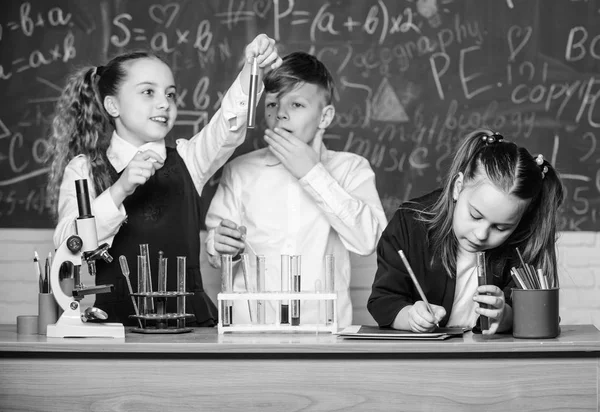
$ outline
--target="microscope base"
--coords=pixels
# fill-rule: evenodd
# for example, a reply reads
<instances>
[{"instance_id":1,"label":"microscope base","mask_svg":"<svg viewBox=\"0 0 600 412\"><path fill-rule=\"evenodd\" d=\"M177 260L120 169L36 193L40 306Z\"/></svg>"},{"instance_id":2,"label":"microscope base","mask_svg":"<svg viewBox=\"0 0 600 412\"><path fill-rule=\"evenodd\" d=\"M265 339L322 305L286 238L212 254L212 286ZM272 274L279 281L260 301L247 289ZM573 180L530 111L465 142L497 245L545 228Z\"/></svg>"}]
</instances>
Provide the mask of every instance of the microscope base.
<instances>
[{"instance_id":1,"label":"microscope base","mask_svg":"<svg viewBox=\"0 0 600 412\"><path fill-rule=\"evenodd\" d=\"M125 337L124 325L120 323L82 323L78 325L68 324L60 324L60 320L55 324L51 324L47 326L47 337L68 338L88 337L105 338L111 338L124 339Z\"/></svg>"}]
</instances>

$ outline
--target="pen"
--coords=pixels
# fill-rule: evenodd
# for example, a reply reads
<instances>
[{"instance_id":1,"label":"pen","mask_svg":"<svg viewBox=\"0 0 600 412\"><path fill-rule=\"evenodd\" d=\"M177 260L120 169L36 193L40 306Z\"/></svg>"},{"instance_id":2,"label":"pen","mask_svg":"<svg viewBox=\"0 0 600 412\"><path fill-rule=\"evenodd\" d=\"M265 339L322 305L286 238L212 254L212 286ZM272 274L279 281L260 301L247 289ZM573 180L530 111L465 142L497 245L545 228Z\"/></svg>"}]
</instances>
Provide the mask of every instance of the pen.
<instances>
[{"instance_id":1,"label":"pen","mask_svg":"<svg viewBox=\"0 0 600 412\"><path fill-rule=\"evenodd\" d=\"M256 126L255 120L258 90L258 63L256 57L254 57L252 65L251 73L250 77L249 98L247 123L247 128L252 129Z\"/></svg>"},{"instance_id":2,"label":"pen","mask_svg":"<svg viewBox=\"0 0 600 412\"><path fill-rule=\"evenodd\" d=\"M39 288L39 293L43 293L43 279L41 271L41 266L39 260L39 256L37 252L38 251L34 251L34 257L33 262L34 260L34 266L36 277L38 278Z\"/></svg>"},{"instance_id":3,"label":"pen","mask_svg":"<svg viewBox=\"0 0 600 412\"><path fill-rule=\"evenodd\" d=\"M399 250L398 252L415 286L418 291L421 298L425 303L429 311L435 320L435 315L416 277L403 251ZM439 327L439 323L436 323L436 327L440 328Z\"/></svg>"}]
</instances>

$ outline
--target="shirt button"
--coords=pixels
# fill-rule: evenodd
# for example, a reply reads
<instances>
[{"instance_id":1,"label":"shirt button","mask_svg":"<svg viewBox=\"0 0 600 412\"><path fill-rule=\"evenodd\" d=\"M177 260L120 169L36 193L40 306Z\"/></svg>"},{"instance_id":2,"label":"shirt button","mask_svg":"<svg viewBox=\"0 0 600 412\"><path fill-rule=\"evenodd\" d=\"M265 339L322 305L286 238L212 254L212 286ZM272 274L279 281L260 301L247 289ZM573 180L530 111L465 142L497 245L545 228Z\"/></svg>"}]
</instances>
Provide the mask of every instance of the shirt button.
<instances>
[{"instance_id":1,"label":"shirt button","mask_svg":"<svg viewBox=\"0 0 600 412\"><path fill-rule=\"evenodd\" d=\"M240 104L242 107L246 106L246 101L241 101Z\"/></svg>"}]
</instances>

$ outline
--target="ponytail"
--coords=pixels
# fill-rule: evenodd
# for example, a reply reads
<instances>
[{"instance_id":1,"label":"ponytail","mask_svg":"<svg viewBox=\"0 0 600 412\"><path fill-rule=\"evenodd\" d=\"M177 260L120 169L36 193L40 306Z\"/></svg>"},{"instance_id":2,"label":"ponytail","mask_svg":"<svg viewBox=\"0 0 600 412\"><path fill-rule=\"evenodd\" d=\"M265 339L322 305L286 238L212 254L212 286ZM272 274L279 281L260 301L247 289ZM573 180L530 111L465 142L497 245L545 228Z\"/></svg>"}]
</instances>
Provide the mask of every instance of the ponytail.
<instances>
[{"instance_id":1,"label":"ponytail","mask_svg":"<svg viewBox=\"0 0 600 412\"><path fill-rule=\"evenodd\" d=\"M86 155L91 161L91 173L97 193L99 188L106 188L111 179L108 173L96 173L98 168L93 165L107 165L106 154L109 140L106 136L110 127L110 123L100 100L97 88L97 81L98 75L95 67L86 67L69 76L67 83L56 105L55 112L52 122L48 151L48 161L50 165L50 169L47 194L52 213L56 218L57 214L59 192L65 168L74 157L81 154Z\"/></svg>"}]
</instances>

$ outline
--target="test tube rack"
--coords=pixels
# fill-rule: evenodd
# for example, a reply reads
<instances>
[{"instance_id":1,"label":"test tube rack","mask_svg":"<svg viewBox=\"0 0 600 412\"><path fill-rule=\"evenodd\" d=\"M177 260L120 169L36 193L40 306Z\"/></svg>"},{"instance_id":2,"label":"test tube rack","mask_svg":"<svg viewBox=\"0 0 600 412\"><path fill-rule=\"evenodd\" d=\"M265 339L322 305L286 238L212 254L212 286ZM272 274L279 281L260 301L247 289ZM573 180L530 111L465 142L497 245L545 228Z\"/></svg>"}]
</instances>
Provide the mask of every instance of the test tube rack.
<instances>
[{"instance_id":1,"label":"test tube rack","mask_svg":"<svg viewBox=\"0 0 600 412\"><path fill-rule=\"evenodd\" d=\"M218 306L218 333L223 334L227 332L313 332L317 333L324 332L336 333L338 329L337 324L337 293L309 292L285 292L276 291L272 292L232 292L226 293L222 292L217 294ZM308 324L290 325L292 324L272 323L231 324L227 326L223 321L224 307L226 302L237 301L294 301L332 301L333 305L332 322L328 323ZM322 318L326 318L325 312Z\"/></svg>"},{"instance_id":2,"label":"test tube rack","mask_svg":"<svg viewBox=\"0 0 600 412\"><path fill-rule=\"evenodd\" d=\"M193 292L187 292L171 291L161 292L156 291L152 292L148 292L132 293L131 296L144 299L151 299L155 301L156 313L144 313L130 315L130 317L140 319L143 327L133 328L131 332L150 334L171 334L191 332L193 328L185 327L185 319L193 317L193 314L183 313L167 313L164 308L166 308L166 299L171 298L180 298L193 295Z\"/></svg>"}]
</instances>

